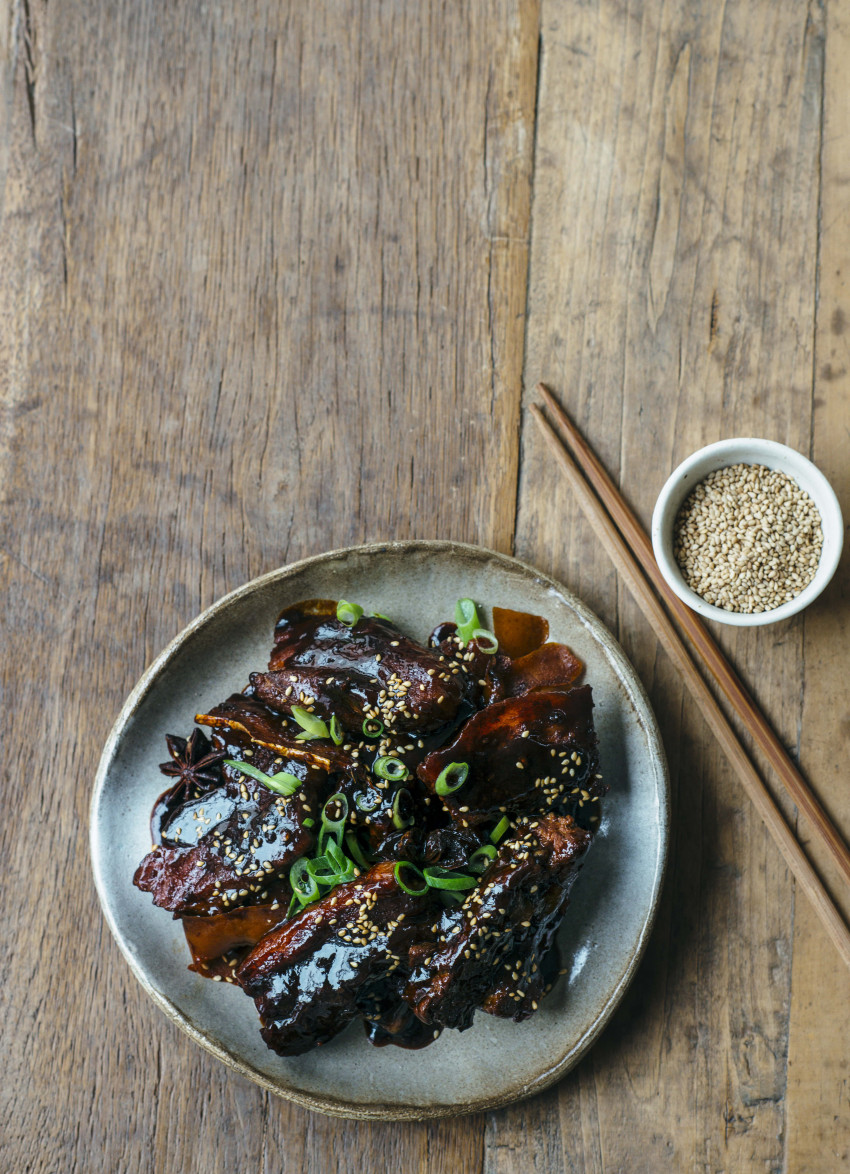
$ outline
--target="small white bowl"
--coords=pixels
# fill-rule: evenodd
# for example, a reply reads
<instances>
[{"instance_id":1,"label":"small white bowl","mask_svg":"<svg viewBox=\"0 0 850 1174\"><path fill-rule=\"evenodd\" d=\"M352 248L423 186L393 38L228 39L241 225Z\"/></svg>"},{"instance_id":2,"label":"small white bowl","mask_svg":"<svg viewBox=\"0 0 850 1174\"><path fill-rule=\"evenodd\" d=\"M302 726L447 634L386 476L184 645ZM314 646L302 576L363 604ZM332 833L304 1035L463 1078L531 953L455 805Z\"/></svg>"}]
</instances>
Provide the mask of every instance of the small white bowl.
<instances>
[{"instance_id":1,"label":"small white bowl","mask_svg":"<svg viewBox=\"0 0 850 1174\"><path fill-rule=\"evenodd\" d=\"M842 553L844 526L840 505L830 484L813 463L794 450L778 442L755 438L735 438L716 442L697 451L679 465L664 484L655 506L652 521L652 544L660 570L672 590L690 607L705 618L736 626L760 626L784 620L806 607L822 592L833 576ZM814 578L798 596L774 609L759 613L735 613L710 604L687 586L673 554L673 528L678 511L691 490L710 473L718 469L740 463L761 465L786 473L809 495L820 513L823 532L823 545L819 565Z\"/></svg>"}]
</instances>

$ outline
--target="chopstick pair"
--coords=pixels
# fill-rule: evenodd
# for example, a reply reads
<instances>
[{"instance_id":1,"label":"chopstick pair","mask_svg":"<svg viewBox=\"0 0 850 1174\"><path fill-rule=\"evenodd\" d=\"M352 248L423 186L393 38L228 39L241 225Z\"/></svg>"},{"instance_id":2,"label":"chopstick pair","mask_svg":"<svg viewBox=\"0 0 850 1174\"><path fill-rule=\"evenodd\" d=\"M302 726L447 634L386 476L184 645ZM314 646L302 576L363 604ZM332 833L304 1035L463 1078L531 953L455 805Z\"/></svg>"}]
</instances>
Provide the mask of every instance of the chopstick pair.
<instances>
[{"instance_id":1,"label":"chopstick pair","mask_svg":"<svg viewBox=\"0 0 850 1174\"><path fill-rule=\"evenodd\" d=\"M536 403L531 410L592 527L682 677L797 880L812 903L825 928L846 964L850 967L850 932L767 788L750 761L730 723L695 666L685 644L652 588L661 596L700 659L705 664L782 781L790 797L811 824L812 832L827 848L846 879L850 883L850 851L704 625L671 590L659 571L647 534L582 436L546 386L539 383L537 389L567 437L566 444Z\"/></svg>"}]
</instances>

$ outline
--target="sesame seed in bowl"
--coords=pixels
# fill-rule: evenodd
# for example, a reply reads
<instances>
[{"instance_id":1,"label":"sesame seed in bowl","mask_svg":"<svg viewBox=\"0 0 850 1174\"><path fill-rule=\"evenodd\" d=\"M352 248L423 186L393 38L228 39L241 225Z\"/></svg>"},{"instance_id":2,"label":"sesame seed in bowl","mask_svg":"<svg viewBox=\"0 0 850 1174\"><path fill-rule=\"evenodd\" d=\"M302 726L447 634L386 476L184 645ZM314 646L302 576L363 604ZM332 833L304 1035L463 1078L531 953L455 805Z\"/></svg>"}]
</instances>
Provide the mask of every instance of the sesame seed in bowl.
<instances>
[{"instance_id":1,"label":"sesame seed in bowl","mask_svg":"<svg viewBox=\"0 0 850 1174\"><path fill-rule=\"evenodd\" d=\"M679 597L699 614L728 624L750 626L780 621L798 612L820 594L837 568L843 542L843 522L840 507L831 486L816 466L794 450L776 442L751 438L736 438L707 446L683 461L666 482L657 500L652 523L653 549L662 574Z\"/></svg>"}]
</instances>

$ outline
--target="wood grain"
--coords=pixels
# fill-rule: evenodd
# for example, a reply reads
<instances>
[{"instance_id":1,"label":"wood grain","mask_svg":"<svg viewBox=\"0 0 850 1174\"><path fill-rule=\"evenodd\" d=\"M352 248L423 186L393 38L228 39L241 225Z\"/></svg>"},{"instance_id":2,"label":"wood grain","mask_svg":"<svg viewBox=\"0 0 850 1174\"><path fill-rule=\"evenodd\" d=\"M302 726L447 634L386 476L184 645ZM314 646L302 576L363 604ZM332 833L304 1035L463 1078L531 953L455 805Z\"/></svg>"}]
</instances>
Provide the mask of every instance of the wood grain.
<instances>
[{"instance_id":1,"label":"wood grain","mask_svg":"<svg viewBox=\"0 0 850 1174\"><path fill-rule=\"evenodd\" d=\"M538 379L554 387L647 527L656 494L669 472L685 455L718 436L761 434L809 450L812 401L824 29L821 10L792 4L617 4L591 6L543 3L525 378L528 406ZM664 906L642 972L592 1056L561 1084L561 1123L570 1122L575 1169L781 1170L786 1162L788 1029L792 995L793 884L671 669L548 462L540 440L524 427L517 536L517 552L559 575L614 626L650 691L672 760L675 795L672 856ZM761 632L718 632L722 645L786 745L796 754L808 736L802 721L803 620ZM816 1138L828 1128L823 1104L805 1128ZM829 781L807 772L830 810Z\"/></svg>"},{"instance_id":2,"label":"wood grain","mask_svg":"<svg viewBox=\"0 0 850 1174\"><path fill-rule=\"evenodd\" d=\"M98 754L123 699L147 663L199 610L241 582L293 558L369 538L445 535L509 549L513 533L538 30L536 7L497 0L467 9L445 4L170 4L23 0L3 7L0 99L6 177L0 240L0 369L3 409L0 444L3 696L6 701L3 846L15 919L0 948L6 1072L0 1100L5 1162L27 1171L446 1170L481 1168L484 1124L478 1119L429 1127L366 1127L315 1117L270 1098L205 1055L169 1025L137 987L101 920L87 864L87 804Z\"/></svg>"},{"instance_id":3,"label":"wood grain","mask_svg":"<svg viewBox=\"0 0 850 1174\"><path fill-rule=\"evenodd\" d=\"M554 386L645 524L665 475L688 452L722 435L768 435L814 455L850 511L847 471L847 59L850 48L846 0L594 0L521 0L226 3L0 0L0 695L5 703L2 846L10 927L0 947L4 1080L0 1089L1 1166L27 1171L451 1172L840 1171L848 1160L847 980L708 731L525 422L537 379ZM88 873L87 801L99 749L128 689L169 638L221 593L287 560L354 541L406 536L460 538L515 552L565 580L615 629L647 686L662 725L676 791L670 872L656 930L636 980L597 1046L559 1086L528 1103L472 1120L399 1126L330 1121L269 1097L213 1061L167 1024L137 988L102 922ZM722 647L845 836L850 834L843 750L848 581L846 570L808 614L774 629L719 634ZM833 892L837 876L813 853Z\"/></svg>"}]
</instances>

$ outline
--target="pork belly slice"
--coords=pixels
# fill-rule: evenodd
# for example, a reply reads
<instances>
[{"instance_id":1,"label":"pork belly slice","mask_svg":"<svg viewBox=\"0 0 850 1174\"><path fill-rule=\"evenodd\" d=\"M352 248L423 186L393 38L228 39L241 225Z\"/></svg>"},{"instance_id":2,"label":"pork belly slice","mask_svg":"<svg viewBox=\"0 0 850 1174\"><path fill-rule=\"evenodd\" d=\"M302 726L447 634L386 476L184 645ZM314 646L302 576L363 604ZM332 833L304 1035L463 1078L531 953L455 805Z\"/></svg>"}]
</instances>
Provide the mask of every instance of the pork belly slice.
<instances>
[{"instance_id":1,"label":"pork belly slice","mask_svg":"<svg viewBox=\"0 0 850 1174\"><path fill-rule=\"evenodd\" d=\"M583 663L565 644L547 643L524 656L514 660L502 658L495 662L489 675L490 699L495 700L522 695L534 689L568 689L580 677L584 667Z\"/></svg>"},{"instance_id":2,"label":"pork belly slice","mask_svg":"<svg viewBox=\"0 0 850 1174\"><path fill-rule=\"evenodd\" d=\"M434 795L440 773L451 763L465 763L470 768L465 784L451 795L439 796L448 813L463 825L475 825L509 815L564 811L581 802L599 793L597 741L592 720L592 695L590 685L570 690L537 689L487 706L468 721L453 741L426 756L416 773Z\"/></svg>"},{"instance_id":3,"label":"pork belly slice","mask_svg":"<svg viewBox=\"0 0 850 1174\"><path fill-rule=\"evenodd\" d=\"M303 613L297 606L284 612L275 630L275 646L269 662L269 672L252 674L250 680L257 697L279 712L290 713L293 706L310 706L317 717L327 721L335 715L345 729L360 739L364 719L373 717L381 721L387 731L424 733L445 725L454 717L462 697L460 670L453 674L436 651L426 649L400 632L391 622L375 617L361 617L352 627L342 623L333 615Z\"/></svg>"},{"instance_id":4,"label":"pork belly slice","mask_svg":"<svg viewBox=\"0 0 850 1174\"><path fill-rule=\"evenodd\" d=\"M393 863L379 863L355 880L338 886L326 897L267 934L247 956L236 973L236 979L255 1001L262 1022L261 1033L268 1046L281 1055L296 1055L329 1041L361 1013L361 1008L369 1014L393 991L392 975L406 963L409 946L433 915L433 903L429 897L414 897L403 891L395 879Z\"/></svg>"},{"instance_id":5,"label":"pork belly slice","mask_svg":"<svg viewBox=\"0 0 850 1174\"><path fill-rule=\"evenodd\" d=\"M184 915L181 920L193 961L192 968L202 974L209 969L207 964L232 951L254 946L269 931L284 919L287 907L278 901L269 903L240 907L227 912L203 916Z\"/></svg>"},{"instance_id":6,"label":"pork belly slice","mask_svg":"<svg viewBox=\"0 0 850 1174\"><path fill-rule=\"evenodd\" d=\"M252 742L290 760L296 760L326 771L343 771L352 767L356 762L348 753L328 739L296 740L302 731L297 725L284 719L255 697L238 693L232 695L205 714L196 715L195 720L198 724L222 731L228 730L247 735Z\"/></svg>"},{"instance_id":7,"label":"pork belly slice","mask_svg":"<svg viewBox=\"0 0 850 1174\"><path fill-rule=\"evenodd\" d=\"M434 927L434 941L417 943L411 950L412 975L403 995L421 1021L438 1028L465 1029L471 1026L476 1008L519 1021L534 1013L550 979L544 964L566 909L579 864L592 838L568 816L539 818L523 823L509 840L503 842L477 888L471 891L458 910L446 910Z\"/></svg>"},{"instance_id":8,"label":"pork belly slice","mask_svg":"<svg viewBox=\"0 0 850 1174\"><path fill-rule=\"evenodd\" d=\"M316 828L322 804L329 793L328 774L302 761L281 762L273 753L256 746L249 761L270 775L283 769L304 780L302 787L287 799L239 771L225 766L226 783L173 811L161 828L162 842L143 858L134 876L134 884L143 891L151 893L155 904L177 914L208 915L274 900L289 903L288 870L294 861L313 847L316 837L305 820L312 819ZM230 749L241 756L242 748L235 744Z\"/></svg>"}]
</instances>

